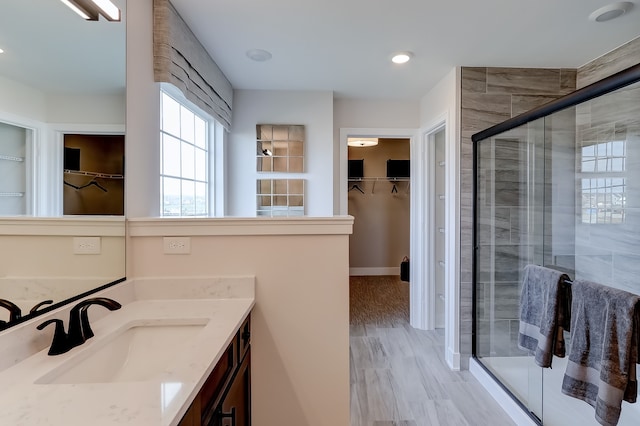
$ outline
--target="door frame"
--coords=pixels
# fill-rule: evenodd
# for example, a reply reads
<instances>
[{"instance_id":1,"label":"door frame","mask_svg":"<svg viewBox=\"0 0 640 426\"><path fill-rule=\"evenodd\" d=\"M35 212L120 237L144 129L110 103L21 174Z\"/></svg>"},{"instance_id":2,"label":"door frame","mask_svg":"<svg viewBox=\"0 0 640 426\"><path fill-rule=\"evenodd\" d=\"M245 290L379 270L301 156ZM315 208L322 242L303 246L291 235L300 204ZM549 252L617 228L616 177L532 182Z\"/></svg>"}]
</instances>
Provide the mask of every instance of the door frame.
<instances>
[{"instance_id":1,"label":"door frame","mask_svg":"<svg viewBox=\"0 0 640 426\"><path fill-rule=\"evenodd\" d=\"M59 216L63 216L63 174L62 174L64 158L64 136L67 134L80 134L101 136L106 135L121 135L125 137L125 150L126 148L126 131L124 125L98 124L67 124L53 123L48 126L49 138L53 143L48 146L47 158L49 158L47 165L48 169L46 175L46 179L40 182L41 188L46 188L46 192L50 198L46 200L45 205L49 206L50 210L46 215Z\"/></svg>"},{"instance_id":2,"label":"door frame","mask_svg":"<svg viewBox=\"0 0 640 426\"><path fill-rule=\"evenodd\" d=\"M428 136L445 127L445 160L446 164L445 189L445 263L445 359L451 369L460 370L460 322L459 247L459 192L458 187L459 153L455 116L448 110L441 114L430 124L419 129L405 128L340 128L339 151L339 162L338 215L348 215L348 160L347 137L375 137L404 138L410 140L411 175L410 180L410 258L415 260L411 261L410 274L410 326L420 329L434 329L435 313L430 322L428 313L434 311L429 306L428 290L425 278L425 257L426 247L430 239L425 229L425 201L429 190L426 178L428 166L424 152L427 148Z\"/></svg>"},{"instance_id":3,"label":"door frame","mask_svg":"<svg viewBox=\"0 0 640 426\"><path fill-rule=\"evenodd\" d=\"M420 240L413 236L420 235L417 229L418 223L416 213L416 177L420 169L415 160L416 148L419 133L419 129L403 128L396 129L390 128L340 128L340 144L339 215L348 215L348 155L347 138L354 137L408 139L410 143L410 232L410 259L419 259L416 250ZM422 268L421 262L413 261L410 268L410 324L415 328L424 328L425 302L423 281L417 277L421 276L418 270Z\"/></svg>"}]
</instances>

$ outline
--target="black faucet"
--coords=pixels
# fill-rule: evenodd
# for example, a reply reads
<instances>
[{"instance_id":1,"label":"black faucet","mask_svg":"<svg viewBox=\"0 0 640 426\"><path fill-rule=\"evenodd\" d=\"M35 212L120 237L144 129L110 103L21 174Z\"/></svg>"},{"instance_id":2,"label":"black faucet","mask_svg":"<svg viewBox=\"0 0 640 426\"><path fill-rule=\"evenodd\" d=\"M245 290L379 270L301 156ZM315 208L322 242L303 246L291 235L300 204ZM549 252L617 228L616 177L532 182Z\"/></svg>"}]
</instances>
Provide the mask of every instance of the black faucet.
<instances>
[{"instance_id":1,"label":"black faucet","mask_svg":"<svg viewBox=\"0 0 640 426\"><path fill-rule=\"evenodd\" d=\"M45 300L36 304L30 309L29 313L32 314L36 313L38 310L40 308L45 305L52 304L53 304L53 300L49 299L50 300Z\"/></svg>"},{"instance_id":2,"label":"black faucet","mask_svg":"<svg viewBox=\"0 0 640 426\"><path fill-rule=\"evenodd\" d=\"M121 304L109 298L98 297L84 300L75 305L70 311L69 324L67 333L64 332L64 328L62 320L58 319L50 319L37 326L37 329L41 330L53 322L56 326L52 343L48 355L56 355L64 353L77 346L81 345L88 339L95 336L90 326L87 310L90 306L95 304L103 306L112 311L121 308Z\"/></svg>"},{"instance_id":3,"label":"black faucet","mask_svg":"<svg viewBox=\"0 0 640 426\"><path fill-rule=\"evenodd\" d=\"M112 311L121 308L121 304L111 299L102 297L98 297L84 300L75 305L70 312L68 331L68 343L73 347L83 344L88 339L94 336L94 334L90 326L87 311L90 306L96 304L104 307Z\"/></svg>"},{"instance_id":4,"label":"black faucet","mask_svg":"<svg viewBox=\"0 0 640 426\"><path fill-rule=\"evenodd\" d=\"M0 327L6 325L15 321L21 318L22 314L20 308L12 302L8 300L4 299L0 299L0 307L6 308L10 313L9 321L0 321Z\"/></svg>"},{"instance_id":5,"label":"black faucet","mask_svg":"<svg viewBox=\"0 0 640 426\"><path fill-rule=\"evenodd\" d=\"M64 353L69 351L73 347L68 344L68 337L64 330L63 320L59 319L50 319L35 327L39 330L43 329L50 324L55 324L55 328L53 340L47 355L56 355Z\"/></svg>"}]
</instances>

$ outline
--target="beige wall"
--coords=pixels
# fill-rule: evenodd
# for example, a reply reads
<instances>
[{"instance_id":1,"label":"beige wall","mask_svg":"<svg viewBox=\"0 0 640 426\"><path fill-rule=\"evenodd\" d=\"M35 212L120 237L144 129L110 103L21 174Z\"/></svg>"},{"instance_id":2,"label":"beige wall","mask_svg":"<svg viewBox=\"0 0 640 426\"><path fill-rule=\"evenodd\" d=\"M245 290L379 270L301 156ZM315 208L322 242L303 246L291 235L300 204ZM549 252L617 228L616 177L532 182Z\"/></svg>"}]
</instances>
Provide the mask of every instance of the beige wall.
<instances>
[{"instance_id":1,"label":"beige wall","mask_svg":"<svg viewBox=\"0 0 640 426\"><path fill-rule=\"evenodd\" d=\"M140 233L133 230L127 252L134 261L129 278L179 276L197 276L252 275L256 276L256 305L252 314L252 417L254 426L281 426L286 425L307 426L349 426L348 271L348 237L347 233L326 235L217 235L191 237L191 255L164 255L162 236L134 236ZM240 232L262 232L260 222L243 223ZM287 233L295 232L296 222L287 227ZM208 232L201 229L191 233L196 235ZM350 219L341 219L349 224L342 227L351 228Z\"/></svg>"},{"instance_id":2,"label":"beige wall","mask_svg":"<svg viewBox=\"0 0 640 426\"><path fill-rule=\"evenodd\" d=\"M74 236L23 236L3 235L0 239L0 251L2 255L2 261L0 265L0 277L110 277L114 279L123 277L125 272L124 259L124 237L111 236L101 237L101 254L95 255L79 255L73 253L73 242Z\"/></svg>"},{"instance_id":3,"label":"beige wall","mask_svg":"<svg viewBox=\"0 0 640 426\"><path fill-rule=\"evenodd\" d=\"M366 180L362 182L349 182L349 189L355 184L364 191L364 195L356 189L351 189L348 193L348 213L355 218L353 234L350 236L349 263L350 268L398 268L403 257L409 255L410 231L410 197L408 189L409 181L393 183L386 179L386 163L388 159L410 159L410 145L408 139L380 139L378 146L364 148L348 147L348 159L364 159L364 174L366 178L381 178L376 183ZM356 275L366 272L359 270L351 273ZM391 192L395 183L397 192Z\"/></svg>"}]
</instances>

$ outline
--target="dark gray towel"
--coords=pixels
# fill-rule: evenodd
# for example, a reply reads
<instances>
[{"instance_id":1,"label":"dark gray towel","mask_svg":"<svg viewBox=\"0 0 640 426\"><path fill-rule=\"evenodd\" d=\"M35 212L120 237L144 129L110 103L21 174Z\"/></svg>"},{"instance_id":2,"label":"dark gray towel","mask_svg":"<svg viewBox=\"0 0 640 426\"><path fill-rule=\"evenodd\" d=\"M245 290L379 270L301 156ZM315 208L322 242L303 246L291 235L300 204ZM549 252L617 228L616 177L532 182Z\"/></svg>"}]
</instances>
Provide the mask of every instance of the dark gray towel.
<instances>
[{"instance_id":1,"label":"dark gray towel","mask_svg":"<svg viewBox=\"0 0 640 426\"><path fill-rule=\"evenodd\" d=\"M564 357L565 353L563 330L568 329L570 316L569 311L568 295L565 282L569 277L561 272L536 265L527 265L524 269L524 275L519 308L520 319L518 341L518 346L522 349L528 350L534 353L536 364L542 367L550 367L553 355Z\"/></svg>"},{"instance_id":2,"label":"dark gray towel","mask_svg":"<svg viewBox=\"0 0 640 426\"><path fill-rule=\"evenodd\" d=\"M613 426L617 424L620 414L622 401L635 402L637 395L636 366L638 360L638 309L640 296L584 280L576 280L572 287L572 304L571 335L567 368L563 379L562 393L583 400L595 407L595 418L602 425Z\"/></svg>"}]
</instances>

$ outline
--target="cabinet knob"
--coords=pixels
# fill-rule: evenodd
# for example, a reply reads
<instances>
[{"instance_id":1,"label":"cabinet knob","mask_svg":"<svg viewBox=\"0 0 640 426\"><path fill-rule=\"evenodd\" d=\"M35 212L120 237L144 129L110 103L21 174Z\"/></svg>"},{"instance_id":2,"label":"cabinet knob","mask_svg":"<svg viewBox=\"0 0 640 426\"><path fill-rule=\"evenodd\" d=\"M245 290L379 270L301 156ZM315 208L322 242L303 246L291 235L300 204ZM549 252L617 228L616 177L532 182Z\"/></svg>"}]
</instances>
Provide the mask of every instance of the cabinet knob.
<instances>
[{"instance_id":1,"label":"cabinet knob","mask_svg":"<svg viewBox=\"0 0 640 426\"><path fill-rule=\"evenodd\" d=\"M250 332L248 331L244 331L241 335L243 341L246 342L250 340Z\"/></svg>"}]
</instances>

